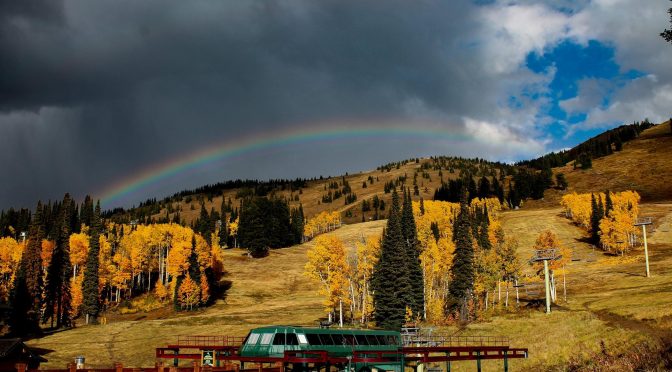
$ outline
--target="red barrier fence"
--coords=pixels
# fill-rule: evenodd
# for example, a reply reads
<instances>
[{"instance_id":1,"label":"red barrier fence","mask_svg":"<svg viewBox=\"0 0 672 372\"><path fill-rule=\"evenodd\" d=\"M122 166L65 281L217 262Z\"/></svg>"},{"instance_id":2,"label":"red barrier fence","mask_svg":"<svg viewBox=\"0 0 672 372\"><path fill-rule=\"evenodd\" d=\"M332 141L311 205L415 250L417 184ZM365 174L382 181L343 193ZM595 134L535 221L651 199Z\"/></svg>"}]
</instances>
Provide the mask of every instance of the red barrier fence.
<instances>
[{"instance_id":1,"label":"red barrier fence","mask_svg":"<svg viewBox=\"0 0 672 372\"><path fill-rule=\"evenodd\" d=\"M165 366L160 361L153 367L124 367L122 363L115 363L114 368L91 368L77 369L75 363L69 363L65 369L28 369L26 364L21 363L15 364L16 372L284 372L284 367L280 362L276 366L268 367L264 367L261 363L255 368L240 369L238 364L225 364L219 367L200 366L200 363L193 361L191 367L185 367Z\"/></svg>"}]
</instances>

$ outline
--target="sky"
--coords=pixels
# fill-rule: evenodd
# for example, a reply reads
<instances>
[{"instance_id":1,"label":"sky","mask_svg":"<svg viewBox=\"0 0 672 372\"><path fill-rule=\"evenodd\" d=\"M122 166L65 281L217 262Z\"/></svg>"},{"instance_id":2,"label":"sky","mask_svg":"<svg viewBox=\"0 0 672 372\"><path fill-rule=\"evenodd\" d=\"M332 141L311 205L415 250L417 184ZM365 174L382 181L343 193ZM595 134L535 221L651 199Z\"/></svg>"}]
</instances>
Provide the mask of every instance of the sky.
<instances>
[{"instance_id":1,"label":"sky","mask_svg":"<svg viewBox=\"0 0 672 372\"><path fill-rule=\"evenodd\" d=\"M103 208L128 207L151 197L161 198L182 190L230 179L258 179L326 176L373 169L380 164L410 158L444 154L511 162L570 147L606 129L647 118L658 123L672 117L672 46L658 35L669 26L669 0L593 0L317 1L309 0L275 1L89 0L0 0L0 207L33 207L38 200L60 200L67 191L80 200L88 193L103 201Z\"/></svg>"}]
</instances>

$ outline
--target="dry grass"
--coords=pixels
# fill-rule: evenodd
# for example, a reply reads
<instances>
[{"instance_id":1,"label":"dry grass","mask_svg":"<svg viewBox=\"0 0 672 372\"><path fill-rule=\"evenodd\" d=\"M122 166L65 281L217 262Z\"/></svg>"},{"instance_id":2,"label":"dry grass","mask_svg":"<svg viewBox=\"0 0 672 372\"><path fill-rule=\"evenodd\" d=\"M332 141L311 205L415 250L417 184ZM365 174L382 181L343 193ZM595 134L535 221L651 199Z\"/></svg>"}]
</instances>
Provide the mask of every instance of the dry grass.
<instances>
[{"instance_id":1,"label":"dry grass","mask_svg":"<svg viewBox=\"0 0 672 372\"><path fill-rule=\"evenodd\" d=\"M44 356L50 361L42 366L49 368L62 368L77 355L86 355L87 364L96 368L110 366L117 360L129 366L147 366L155 364L154 349L176 340L178 335L223 335L244 336L251 328L274 324L316 325L318 319L324 316L322 300L316 292L316 285L302 275L306 259L306 251L313 244L309 242L302 245L271 251L270 256L260 259L254 259L247 256L245 251L237 248L224 251L224 260L227 273L225 279L232 283L224 298L210 308L196 312L171 315L166 319L145 320L143 314L139 312L133 315L133 320L126 320L95 326L84 326L30 341L30 346L53 351ZM355 241L372 236L380 236L385 222L376 221L363 224L347 225L331 233L340 237L348 247L354 247Z\"/></svg>"},{"instance_id":2,"label":"dry grass","mask_svg":"<svg viewBox=\"0 0 672 372\"><path fill-rule=\"evenodd\" d=\"M447 328L449 332L468 334L506 335L511 338L513 346L530 348L530 359L510 361L514 370L566 370L569 365L597 369L628 370L633 368L625 361L635 353L656 353L665 345L672 344L672 204L642 204L642 215L654 217L656 230L649 235L652 278L645 278L641 247L622 259L597 253L597 262L576 261L568 266L568 302L561 301L550 316L537 309L522 310L518 313L495 316L487 322L470 325L465 329ZM49 350L47 367L62 367L76 355L85 355L92 366L108 366L117 361L136 366L153 365L155 348L174 341L177 335L217 334L243 336L250 328L272 324L298 324L313 325L324 313L321 299L315 291L315 286L302 275L306 259L305 253L311 243L273 251L264 259L251 259L240 249L225 250L226 279L233 283L226 297L210 308L198 312L175 315L163 311L160 316L133 314L130 319L99 326L81 327L28 342L32 346ZM592 170L582 171L566 167L554 170L566 173L571 191L584 192L635 188L647 200L668 200L672 194L672 168L667 165L672 153L672 138L668 124L646 131L641 138L626 145L622 152L594 161ZM525 262L531 255L534 241L542 230L551 229L580 256L584 257L593 250L585 241L586 233L566 220L557 206L562 193L548 190L544 201L527 203L523 210L503 212L503 224L507 234L516 236L520 243L519 256ZM354 174L347 177L360 202L375 195L383 196L383 183L404 174L409 175L409 185L416 164L410 163L398 170ZM311 216L323 210L345 210L342 199L332 204L318 204L326 184L334 178L311 182L300 197L307 215ZM350 246L363 237L380 235L385 221L377 221L363 224L347 225L333 233L341 237ZM423 180L422 196L428 200L439 183L437 172L430 171L432 181ZM196 210L190 213L188 205L183 205L181 215L189 221L197 216L198 206L195 200ZM501 361L484 361L485 370L501 370ZM369 174L380 179L365 189L360 186ZM454 363L455 370L474 370L473 363ZM220 196L205 206L219 209ZM613 364L596 366L595 360L609 359ZM351 221L361 221L361 214L355 214ZM352 209L361 213L358 203ZM526 273L533 274L528 266Z\"/></svg>"},{"instance_id":3,"label":"dry grass","mask_svg":"<svg viewBox=\"0 0 672 372\"><path fill-rule=\"evenodd\" d=\"M528 204L534 207L556 207L563 194L574 191L580 193L603 191L607 189L614 191L621 191L631 189L637 190L642 197L643 201L652 202L669 200L672 195L672 168L669 163L672 158L672 135L670 131L670 123L666 122L643 132L639 138L624 144L623 150L602 158L593 160L593 167L587 170L573 169L572 163L565 166L553 169L554 173L564 173L570 186L567 191L547 190L543 201L533 201Z\"/></svg>"},{"instance_id":4,"label":"dry grass","mask_svg":"<svg viewBox=\"0 0 672 372\"><path fill-rule=\"evenodd\" d=\"M640 259L622 259L598 254L595 262L574 261L568 268L568 302L561 300L549 316L533 308L514 313L495 316L485 322L470 325L464 329L446 328L448 332L467 335L508 335L513 347L529 347L530 359L510 361L513 370L565 370L569 364L586 367L596 360L609 359L611 369L626 368L626 354L634 350L646 350L656 357L663 344L672 342L672 247L669 243L672 232L660 227L650 237L652 278L645 278L643 264ZM243 250L235 249L225 251L227 277L233 284L226 297L209 309L194 313L182 314L165 319L138 321L122 321L101 326L82 327L29 342L33 346L55 351L45 356L50 360L46 367L60 367L82 353L93 366L103 366L119 360L136 366L153 364L154 347L166 345L181 334L194 334L244 335L250 328L270 324L290 324L313 325L323 316L322 299L315 293L315 285L302 276L306 250L311 246L307 244L273 251L269 257L255 260L247 257ZM584 232L562 217L560 208L504 212L502 218L507 233L516 235L520 242L519 256L524 260L531 255L531 247L538 234L547 227L553 229L564 243L575 246L579 254L591 251L590 246L583 242ZM376 221L364 224L348 225L334 232L350 246L363 237L380 235L385 221ZM657 227L671 222L670 204L642 205L643 214L654 215ZM474 370L474 362L453 363L454 371ZM484 361L484 370L501 370L502 361ZM632 256L642 255L639 248Z\"/></svg>"}]
</instances>

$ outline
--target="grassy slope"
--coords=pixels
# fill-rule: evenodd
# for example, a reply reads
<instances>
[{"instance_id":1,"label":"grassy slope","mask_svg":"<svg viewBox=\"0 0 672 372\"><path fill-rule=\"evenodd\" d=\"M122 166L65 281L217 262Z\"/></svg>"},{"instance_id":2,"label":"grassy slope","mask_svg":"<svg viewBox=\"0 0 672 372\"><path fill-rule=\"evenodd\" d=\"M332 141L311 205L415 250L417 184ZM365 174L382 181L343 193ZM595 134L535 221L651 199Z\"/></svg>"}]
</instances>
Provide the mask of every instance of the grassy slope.
<instances>
[{"instance_id":1,"label":"grassy slope","mask_svg":"<svg viewBox=\"0 0 672 372\"><path fill-rule=\"evenodd\" d=\"M549 316L536 309L526 309L517 314L495 316L490 321L472 325L462 330L450 328L445 331L468 335L506 335L511 337L512 345L530 348L530 359L511 361L515 369L535 370L566 365L572 358L585 362L600 350L602 340L611 356L626 352L634 345L645 342L657 347L672 340L672 251L671 238L672 204L643 205L643 213L656 217L657 231L650 235L651 267L653 277L648 279L643 276L643 261L630 259L623 263L618 259L598 254L595 262L577 261L568 266L568 302L561 301ZM76 355L83 354L92 365L101 366L120 360L137 365L152 365L154 347L166 344L182 334L213 334L244 335L249 328L269 324L314 324L322 314L321 300L314 290L316 286L301 275L308 244L275 251L269 257L259 260L248 259L239 249L226 250L228 277L233 283L226 300L202 312L165 319L146 321L123 321L105 325L82 327L33 341L30 345L55 351L47 355L49 367L60 367ZM575 247L580 257L592 249L580 240L585 234L562 217L559 208L505 212L502 217L507 233L516 235L520 242L519 254L522 260L530 256L532 243L540 231L549 227L558 233L563 243ZM350 225L334 232L351 245L363 236L379 235L385 222L377 221L364 224ZM488 370L499 370L502 362L486 361L483 366ZM455 363L456 370L471 370L474 365L467 363ZM641 257L641 247L632 254Z\"/></svg>"},{"instance_id":2,"label":"grassy slope","mask_svg":"<svg viewBox=\"0 0 672 372\"><path fill-rule=\"evenodd\" d=\"M650 235L652 279L643 278L643 260L628 259L624 262L599 254L596 262L577 261L570 265L568 279L568 302L561 301L551 316L536 310L523 310L520 314L496 316L487 322L472 325L463 330L448 330L465 334L509 335L513 346L530 347L530 360L512 362L513 368L535 370L563 366L573 358L581 362L591 361L592 354L600 351L602 340L611 355L619 355L643 341L656 346L672 342L672 231L672 204L648 204L642 206L642 214L654 216L658 230ZM135 365L153 365L154 347L167 344L181 334L218 334L243 335L252 327L269 324L313 324L323 315L320 297L315 292L315 286L301 275L309 243L303 245L275 251L267 258L255 260L245 257L243 250L226 250L225 263L232 286L225 300L202 312L176 316L168 315L166 319L143 320L143 314L135 314L136 320L126 320L99 326L82 327L30 341L30 345L50 350L47 367L61 367L76 355L84 354L93 366L108 366L116 360ZM641 138L626 145L622 152L594 161L594 169L587 171L574 171L565 167L571 190L582 192L607 188L617 190L632 187L630 179L637 180L634 187L647 198L660 201L672 195L668 182L672 168L666 165L670 149L669 125L649 129ZM557 205L561 193L548 192L544 202L528 202L523 210L503 213L504 228L520 240L520 258L529 258L534 239L544 229L553 228L564 243L575 247L581 257L590 251L589 246L580 241L586 234L563 218ZM362 190L361 183L369 174L352 175L348 178L360 201L364 195L382 194L383 183L405 173L412 177L414 163L388 173L374 172L381 180ZM377 221L364 224L348 225L334 232L351 244L362 236L379 235L385 222ZM309 214L337 205L319 206L316 201L323 193L324 180L311 185L300 197ZM439 177L432 171L432 183L424 197L430 199ZM501 370L501 362L486 361L485 369ZM474 365L457 363L457 370L472 370ZM641 248L633 253L641 258ZM218 208L218 198L212 203Z\"/></svg>"},{"instance_id":3,"label":"grassy slope","mask_svg":"<svg viewBox=\"0 0 672 372\"><path fill-rule=\"evenodd\" d=\"M44 356L50 361L42 366L49 368L62 368L77 355L85 355L87 363L94 367L109 367L116 361L121 361L130 366L149 366L154 364L154 348L176 341L177 335L224 335L243 336L253 327L275 324L317 325L318 319L324 315L321 298L315 291L316 285L302 275L307 249L311 246L311 242L298 246L272 251L269 257L261 259L248 258L242 249L225 250L224 260L228 274L225 278L233 283L224 300L219 300L217 304L203 311L172 316L162 319L144 320L144 314L134 314L135 320L127 320L94 326L83 326L28 342L31 346L53 351ZM382 232L384 221L375 221L362 224L344 226L333 233L340 237L350 247L354 247L355 241L374 235L379 236Z\"/></svg>"},{"instance_id":4,"label":"grassy slope","mask_svg":"<svg viewBox=\"0 0 672 372\"><path fill-rule=\"evenodd\" d=\"M638 138L623 145L623 150L602 158L593 160L593 168L586 170L574 170L571 164L553 169L554 173L564 173L569 183L569 189L562 192L554 190L550 190L545 193L545 200L529 202L532 207L552 207L557 206L562 195L567 192L574 192L581 193L607 190L618 191L629 189L636 189L645 201L653 202L672 198L672 167L670 163L672 159L672 137L669 121L642 132L644 133Z\"/></svg>"}]
</instances>

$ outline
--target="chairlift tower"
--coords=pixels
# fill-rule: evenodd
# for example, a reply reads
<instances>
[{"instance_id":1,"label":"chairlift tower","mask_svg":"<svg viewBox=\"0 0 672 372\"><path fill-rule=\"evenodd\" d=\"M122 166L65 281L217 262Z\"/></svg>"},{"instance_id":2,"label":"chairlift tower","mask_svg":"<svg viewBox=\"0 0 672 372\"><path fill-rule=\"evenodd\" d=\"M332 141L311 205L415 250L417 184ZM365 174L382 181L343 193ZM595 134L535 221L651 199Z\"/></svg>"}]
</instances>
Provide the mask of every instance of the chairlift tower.
<instances>
[{"instance_id":1,"label":"chairlift tower","mask_svg":"<svg viewBox=\"0 0 672 372\"><path fill-rule=\"evenodd\" d=\"M548 249L536 250L530 261L535 262L543 261L544 263L545 290L546 296L546 313L550 314L551 310L550 305L550 290L549 275L548 260L558 260L563 257L559 254L559 250L555 248Z\"/></svg>"},{"instance_id":2,"label":"chairlift tower","mask_svg":"<svg viewBox=\"0 0 672 372\"><path fill-rule=\"evenodd\" d=\"M640 218L637 218L633 226L642 226L644 246L645 259L646 267L646 277L650 277L649 262L648 253L648 249L646 233L646 226L652 224L652 217L644 217Z\"/></svg>"}]
</instances>

